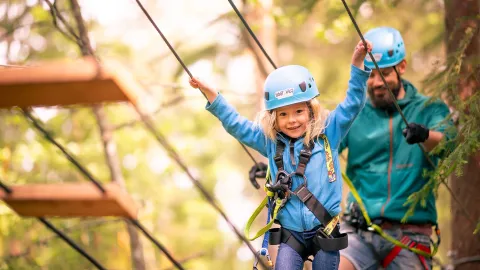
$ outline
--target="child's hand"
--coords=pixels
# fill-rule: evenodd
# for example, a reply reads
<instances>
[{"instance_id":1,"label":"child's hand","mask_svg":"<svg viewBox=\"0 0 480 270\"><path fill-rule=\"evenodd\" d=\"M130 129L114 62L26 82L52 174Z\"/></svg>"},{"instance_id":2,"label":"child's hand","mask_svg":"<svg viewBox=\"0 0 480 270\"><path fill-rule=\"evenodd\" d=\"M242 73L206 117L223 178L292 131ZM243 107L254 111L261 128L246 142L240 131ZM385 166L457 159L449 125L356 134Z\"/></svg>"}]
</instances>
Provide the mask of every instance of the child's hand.
<instances>
[{"instance_id":1,"label":"child's hand","mask_svg":"<svg viewBox=\"0 0 480 270\"><path fill-rule=\"evenodd\" d=\"M367 47L367 51L365 48L363 41L360 40L356 46L352 56L352 64L357 67L363 70L364 68L364 60L366 56L367 52L371 52L373 47L371 43L367 40L366 39Z\"/></svg>"},{"instance_id":2,"label":"child's hand","mask_svg":"<svg viewBox=\"0 0 480 270\"><path fill-rule=\"evenodd\" d=\"M205 83L201 81L197 78L193 77L194 78L190 78L189 82L192 87L195 88L200 89L200 91L202 91L207 98L210 103L211 103L214 101L218 94L209 86Z\"/></svg>"}]
</instances>

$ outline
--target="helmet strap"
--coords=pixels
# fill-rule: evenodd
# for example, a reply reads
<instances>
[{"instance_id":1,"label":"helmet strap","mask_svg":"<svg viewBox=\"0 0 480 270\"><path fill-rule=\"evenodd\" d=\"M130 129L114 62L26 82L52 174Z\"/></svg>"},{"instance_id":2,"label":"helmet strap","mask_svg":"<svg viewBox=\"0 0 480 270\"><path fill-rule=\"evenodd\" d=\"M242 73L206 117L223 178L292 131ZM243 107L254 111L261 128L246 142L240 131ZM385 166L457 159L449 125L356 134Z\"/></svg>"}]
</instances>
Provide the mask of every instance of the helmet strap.
<instances>
[{"instance_id":1,"label":"helmet strap","mask_svg":"<svg viewBox=\"0 0 480 270\"><path fill-rule=\"evenodd\" d=\"M397 65L393 66L393 68L397 76L398 81L399 81L400 86L400 90L403 86L403 84L399 73L396 67L396 66Z\"/></svg>"}]
</instances>

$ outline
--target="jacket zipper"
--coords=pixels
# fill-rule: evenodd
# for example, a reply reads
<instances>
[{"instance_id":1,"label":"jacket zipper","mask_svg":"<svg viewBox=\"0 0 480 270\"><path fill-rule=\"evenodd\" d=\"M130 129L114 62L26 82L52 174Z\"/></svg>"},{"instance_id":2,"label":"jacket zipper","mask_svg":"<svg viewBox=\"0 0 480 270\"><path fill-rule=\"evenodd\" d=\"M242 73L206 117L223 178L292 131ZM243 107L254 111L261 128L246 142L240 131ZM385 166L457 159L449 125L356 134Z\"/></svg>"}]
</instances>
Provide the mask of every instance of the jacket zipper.
<instances>
[{"instance_id":1,"label":"jacket zipper","mask_svg":"<svg viewBox=\"0 0 480 270\"><path fill-rule=\"evenodd\" d=\"M291 164L294 166L296 166L295 156L294 147L294 141L289 141L290 154Z\"/></svg>"},{"instance_id":2,"label":"jacket zipper","mask_svg":"<svg viewBox=\"0 0 480 270\"><path fill-rule=\"evenodd\" d=\"M385 216L384 215L385 208L389 201L391 196L391 178L393 163L393 117L394 116L390 115L389 122L389 126L390 144L389 151L390 157L389 156L388 174L388 192L387 199L381 210L381 216Z\"/></svg>"}]
</instances>

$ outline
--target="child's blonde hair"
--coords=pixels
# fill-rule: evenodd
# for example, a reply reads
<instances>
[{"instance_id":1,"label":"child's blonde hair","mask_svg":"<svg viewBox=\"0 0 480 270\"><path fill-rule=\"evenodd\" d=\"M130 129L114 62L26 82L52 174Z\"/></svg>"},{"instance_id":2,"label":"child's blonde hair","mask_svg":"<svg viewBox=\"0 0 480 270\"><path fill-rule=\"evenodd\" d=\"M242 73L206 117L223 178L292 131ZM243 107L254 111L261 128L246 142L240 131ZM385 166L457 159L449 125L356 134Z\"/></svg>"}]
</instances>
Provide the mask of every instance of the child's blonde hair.
<instances>
[{"instance_id":1,"label":"child's blonde hair","mask_svg":"<svg viewBox=\"0 0 480 270\"><path fill-rule=\"evenodd\" d=\"M309 109L309 114L310 118L306 128L304 140L304 144L309 145L313 140L318 139L319 136L324 133L325 128L328 124L326 122L329 112L322 107L317 99L314 98L306 102ZM259 114L258 121L266 136L270 139L276 142L277 134L279 130L276 119L276 110L269 111L265 110ZM313 118L310 116L313 112Z\"/></svg>"}]
</instances>

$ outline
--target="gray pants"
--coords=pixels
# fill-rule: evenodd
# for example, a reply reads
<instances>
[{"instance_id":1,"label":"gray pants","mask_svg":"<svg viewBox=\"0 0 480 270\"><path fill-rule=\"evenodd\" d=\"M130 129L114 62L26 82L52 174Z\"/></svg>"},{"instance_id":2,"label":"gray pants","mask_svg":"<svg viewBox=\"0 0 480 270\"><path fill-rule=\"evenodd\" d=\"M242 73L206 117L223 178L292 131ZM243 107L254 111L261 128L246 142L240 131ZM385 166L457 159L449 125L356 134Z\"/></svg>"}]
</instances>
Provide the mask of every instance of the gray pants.
<instances>
[{"instance_id":1,"label":"gray pants","mask_svg":"<svg viewBox=\"0 0 480 270\"><path fill-rule=\"evenodd\" d=\"M348 233L348 238L349 244L347 248L340 251L340 255L346 258L355 266L356 270L360 270L383 269L381 261L387 256L395 246L374 232L358 230L358 234L354 228L344 222L341 225L341 233ZM417 254L402 248L400 253L395 258L387 267L388 270L407 269L423 270L425 269ZM385 230L383 231L398 240L407 235L411 240L426 246L430 246L430 240L429 236L404 230L399 229ZM429 270L432 269L432 264L431 259L425 258Z\"/></svg>"}]
</instances>

